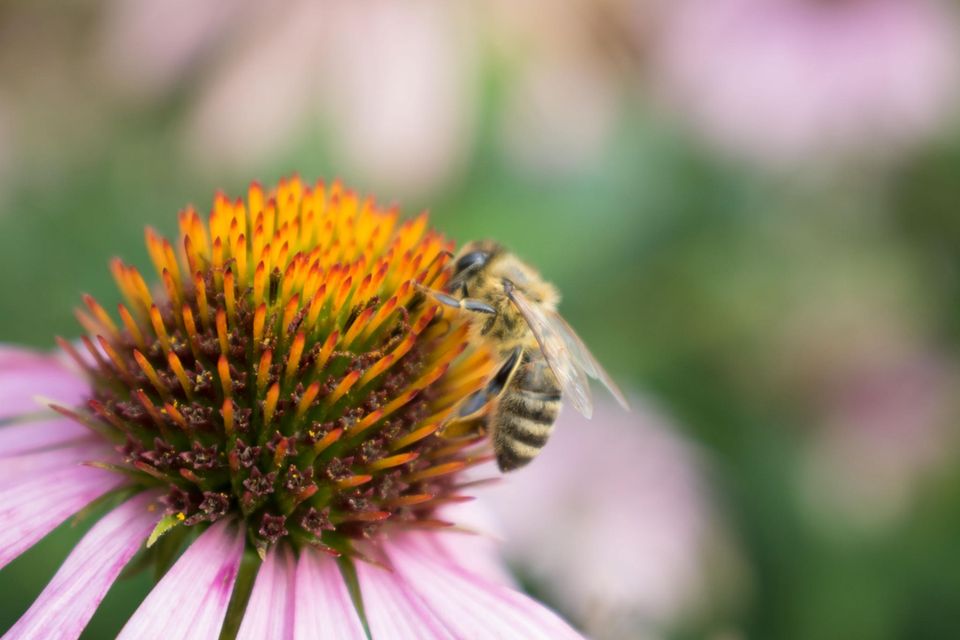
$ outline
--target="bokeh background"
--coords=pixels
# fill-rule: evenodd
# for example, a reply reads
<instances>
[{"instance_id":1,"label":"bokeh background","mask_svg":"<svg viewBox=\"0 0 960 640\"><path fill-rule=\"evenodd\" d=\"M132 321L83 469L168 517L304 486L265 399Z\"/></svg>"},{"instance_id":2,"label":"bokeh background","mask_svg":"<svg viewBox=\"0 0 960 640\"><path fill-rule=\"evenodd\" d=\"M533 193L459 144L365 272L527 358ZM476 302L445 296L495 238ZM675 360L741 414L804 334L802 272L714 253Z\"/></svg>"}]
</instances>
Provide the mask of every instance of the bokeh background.
<instances>
[{"instance_id":1,"label":"bokeh background","mask_svg":"<svg viewBox=\"0 0 960 640\"><path fill-rule=\"evenodd\" d=\"M460 240L494 236L539 267L566 294L561 310L634 399L630 415L603 404L589 425L569 413L541 459L483 500L494 507L518 581L597 638L838 639L960 638L960 394L956 393L960 364L960 38L956 6L935 0L383 0L267 3L250 0L73 0L0 3L0 340L49 349L54 335L77 336L72 312L83 291L116 302L106 263L114 254L147 267L141 232L147 223L172 234L177 210L190 201L205 210L218 187L237 195L251 178L267 183L296 171L306 179L337 177L412 214L427 207L436 226ZM0 574L0 628L7 628L26 608L88 525L64 526ZM148 576L118 583L87 631L88 638L110 638L149 587Z\"/></svg>"}]
</instances>

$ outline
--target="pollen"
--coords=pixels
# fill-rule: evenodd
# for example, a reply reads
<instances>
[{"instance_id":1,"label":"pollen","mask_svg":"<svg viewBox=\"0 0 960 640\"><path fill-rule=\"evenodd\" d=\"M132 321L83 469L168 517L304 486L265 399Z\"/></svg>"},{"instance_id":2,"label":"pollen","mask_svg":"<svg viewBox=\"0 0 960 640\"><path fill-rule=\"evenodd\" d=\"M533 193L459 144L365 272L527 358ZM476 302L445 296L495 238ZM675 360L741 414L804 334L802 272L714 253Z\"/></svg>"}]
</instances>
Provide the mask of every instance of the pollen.
<instances>
[{"instance_id":1,"label":"pollen","mask_svg":"<svg viewBox=\"0 0 960 640\"><path fill-rule=\"evenodd\" d=\"M403 222L395 209L385 209L336 183L307 185L293 177L268 190L254 183L243 200L218 194L208 217L189 207L179 214L179 234L173 242L148 228L145 241L156 276L145 279L137 269L116 259L110 267L124 300L113 315L88 296L77 315L89 335L81 341L87 355L68 348L93 381L87 412L74 415L114 439L123 463L117 467L144 487L164 487L168 527L202 527L227 516L243 520L251 543L261 551L281 541L351 554L358 539L372 536L385 527L437 527L437 506L460 498L456 473L487 457L477 438L445 438L442 420L488 379L493 367L491 354L468 342L470 315L442 312L420 289L442 287L449 276L450 241L428 228L425 214Z\"/></svg>"}]
</instances>

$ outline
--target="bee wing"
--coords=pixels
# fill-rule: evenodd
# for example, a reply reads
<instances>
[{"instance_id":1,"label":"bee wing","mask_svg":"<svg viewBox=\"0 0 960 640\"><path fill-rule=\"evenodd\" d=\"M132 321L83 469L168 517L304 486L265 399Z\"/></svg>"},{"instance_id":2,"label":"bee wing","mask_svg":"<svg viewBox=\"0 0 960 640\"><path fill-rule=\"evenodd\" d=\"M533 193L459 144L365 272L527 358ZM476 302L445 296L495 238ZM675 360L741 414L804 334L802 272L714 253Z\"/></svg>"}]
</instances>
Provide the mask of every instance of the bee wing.
<instances>
[{"instance_id":1,"label":"bee wing","mask_svg":"<svg viewBox=\"0 0 960 640\"><path fill-rule=\"evenodd\" d=\"M592 416L593 406L586 371L577 358L577 352L570 349L568 341L569 328L558 315L549 313L527 299L520 291L513 287L507 287L508 295L523 317L535 337L548 364L559 382L562 392L579 412L588 418Z\"/></svg>"},{"instance_id":2,"label":"bee wing","mask_svg":"<svg viewBox=\"0 0 960 640\"><path fill-rule=\"evenodd\" d=\"M556 312L548 312L553 318L553 324L556 325L564 339L568 350L572 353L575 360L589 376L601 382L615 398L622 408L629 411L629 406L623 393L609 375L603 368L569 324Z\"/></svg>"}]
</instances>

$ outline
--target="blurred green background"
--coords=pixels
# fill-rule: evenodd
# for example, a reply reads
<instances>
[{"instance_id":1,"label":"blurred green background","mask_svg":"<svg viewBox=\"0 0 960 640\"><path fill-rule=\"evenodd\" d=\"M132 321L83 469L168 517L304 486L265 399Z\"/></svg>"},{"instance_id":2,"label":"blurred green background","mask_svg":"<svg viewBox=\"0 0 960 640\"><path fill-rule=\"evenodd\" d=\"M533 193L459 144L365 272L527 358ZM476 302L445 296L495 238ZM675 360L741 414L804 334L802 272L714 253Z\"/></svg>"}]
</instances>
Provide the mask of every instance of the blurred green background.
<instances>
[{"instance_id":1,"label":"blurred green background","mask_svg":"<svg viewBox=\"0 0 960 640\"><path fill-rule=\"evenodd\" d=\"M561 310L618 380L655 401L706 462L705 485L737 570L713 572L704 560L706 593L636 631L636 638L954 638L960 636L960 485L957 376L960 339L960 131L956 106L958 33L952 6L914 0L808 0L681 2L647 1L338 3L162 2L117 2L3 3L0 7L0 331L2 341L49 349L54 335L77 336L72 310L87 291L108 307L118 301L106 264L114 254L145 268L144 225L173 234L178 210L189 202L206 211L217 188L238 195L252 178L268 184L295 171L307 179L336 177L411 214L427 207L436 226L458 240L494 236L541 269L565 293ZM62 528L0 573L0 628L7 628L26 609L87 526ZM142 577L116 585L86 633L89 638L111 637L150 586Z\"/></svg>"}]
</instances>

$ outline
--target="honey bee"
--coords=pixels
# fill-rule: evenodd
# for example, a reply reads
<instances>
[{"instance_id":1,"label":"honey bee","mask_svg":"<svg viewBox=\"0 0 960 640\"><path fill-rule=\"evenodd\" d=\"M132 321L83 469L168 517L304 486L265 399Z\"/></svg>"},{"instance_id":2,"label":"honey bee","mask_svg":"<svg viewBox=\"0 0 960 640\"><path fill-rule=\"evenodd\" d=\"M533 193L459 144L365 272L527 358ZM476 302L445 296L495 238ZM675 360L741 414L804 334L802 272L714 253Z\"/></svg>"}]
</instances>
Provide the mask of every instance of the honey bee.
<instances>
[{"instance_id":1,"label":"honey bee","mask_svg":"<svg viewBox=\"0 0 960 640\"><path fill-rule=\"evenodd\" d=\"M556 309L559 299L558 291L533 269L496 242L480 241L467 244L456 258L454 273L443 292L429 291L441 304L489 316L475 330L479 338L491 346L503 363L487 386L466 401L459 411L460 417L466 417L495 402L487 420L498 468L506 473L529 463L545 445L551 434L561 407L561 399L566 399L588 419L593 414L588 376L601 381L624 408L628 408L624 395Z\"/></svg>"}]
</instances>

